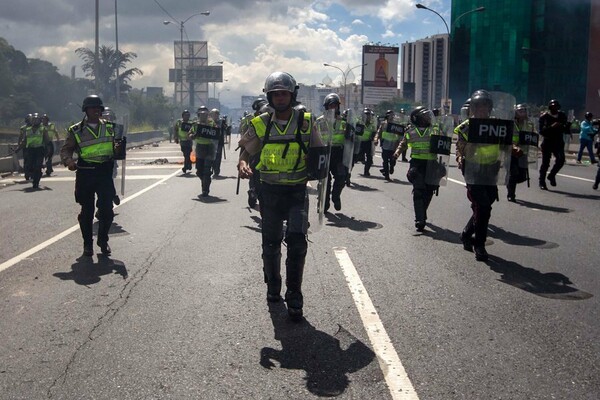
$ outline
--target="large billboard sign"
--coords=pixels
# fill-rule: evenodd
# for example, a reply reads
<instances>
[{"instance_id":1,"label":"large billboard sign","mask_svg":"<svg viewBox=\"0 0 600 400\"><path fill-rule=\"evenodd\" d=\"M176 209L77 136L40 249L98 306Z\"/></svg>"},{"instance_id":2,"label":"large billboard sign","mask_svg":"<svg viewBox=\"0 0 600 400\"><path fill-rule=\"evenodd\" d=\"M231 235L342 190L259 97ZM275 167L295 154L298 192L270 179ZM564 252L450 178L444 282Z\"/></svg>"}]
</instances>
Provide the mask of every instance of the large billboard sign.
<instances>
[{"instance_id":1,"label":"large billboard sign","mask_svg":"<svg viewBox=\"0 0 600 400\"><path fill-rule=\"evenodd\" d=\"M363 48L363 64L368 64L363 67L363 80L362 103L366 105L376 105L382 101L391 99L397 95L399 47L365 45Z\"/></svg>"}]
</instances>

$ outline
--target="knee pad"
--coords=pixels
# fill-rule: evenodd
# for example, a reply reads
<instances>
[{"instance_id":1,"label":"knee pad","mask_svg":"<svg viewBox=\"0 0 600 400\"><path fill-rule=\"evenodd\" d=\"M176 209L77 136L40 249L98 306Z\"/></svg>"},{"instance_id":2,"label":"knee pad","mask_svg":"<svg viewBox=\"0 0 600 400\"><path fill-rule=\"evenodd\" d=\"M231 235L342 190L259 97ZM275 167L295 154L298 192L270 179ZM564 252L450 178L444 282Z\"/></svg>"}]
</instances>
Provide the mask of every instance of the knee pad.
<instances>
[{"instance_id":1,"label":"knee pad","mask_svg":"<svg viewBox=\"0 0 600 400\"><path fill-rule=\"evenodd\" d=\"M308 244L307 245L307 240L305 235L300 233L291 233L286 237L285 241L287 245L288 253L290 255L298 256L302 257L306 256Z\"/></svg>"}]
</instances>

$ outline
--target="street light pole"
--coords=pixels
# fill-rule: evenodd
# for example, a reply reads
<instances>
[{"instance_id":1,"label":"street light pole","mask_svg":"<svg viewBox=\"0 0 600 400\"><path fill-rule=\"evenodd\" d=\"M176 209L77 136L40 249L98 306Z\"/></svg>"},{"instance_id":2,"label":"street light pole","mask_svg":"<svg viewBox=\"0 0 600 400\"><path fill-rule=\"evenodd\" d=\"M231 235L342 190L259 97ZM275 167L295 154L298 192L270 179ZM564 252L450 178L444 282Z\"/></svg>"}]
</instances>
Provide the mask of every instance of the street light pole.
<instances>
[{"instance_id":1,"label":"street light pole","mask_svg":"<svg viewBox=\"0 0 600 400\"><path fill-rule=\"evenodd\" d=\"M329 63L324 63L323 65L328 67L332 67L337 69L342 73L344 88L344 100L346 108L349 108L350 106L348 98L347 83L347 78L349 73L353 70L357 68L366 66L368 63L358 65L351 68L350 68L345 72L340 68L334 65L328 64Z\"/></svg>"},{"instance_id":2,"label":"street light pole","mask_svg":"<svg viewBox=\"0 0 600 400\"><path fill-rule=\"evenodd\" d=\"M180 83L180 105L183 106L183 32L185 23L195 16L200 15L209 16L211 11L205 11L190 15L189 17L184 20L178 21L173 19L173 21L163 21L163 24L166 25L170 24L173 22L179 24L180 28L180 76L178 76Z\"/></svg>"},{"instance_id":3,"label":"street light pole","mask_svg":"<svg viewBox=\"0 0 600 400\"><path fill-rule=\"evenodd\" d=\"M215 92L216 88L216 81L211 83L213 83L213 98L217 97L215 96L216 90ZM210 66L216 65L218 64L222 65L223 63L223 61L218 61L220 62L215 62L209 65Z\"/></svg>"},{"instance_id":4,"label":"street light pole","mask_svg":"<svg viewBox=\"0 0 600 400\"><path fill-rule=\"evenodd\" d=\"M120 90L119 69L120 58L119 55L118 34L118 30L117 7L117 1L119 0L115 0L115 35L116 47L115 51L116 59L116 103L119 104L120 100Z\"/></svg>"},{"instance_id":5,"label":"street light pole","mask_svg":"<svg viewBox=\"0 0 600 400\"><path fill-rule=\"evenodd\" d=\"M416 3L416 8L420 9L424 9L432 12L439 16L442 20L446 28L448 36L447 55L446 77L445 88L445 99L446 103L444 107L443 107L446 114L450 111L449 108L449 81L450 59L451 32L445 18L436 11L422 4ZM472 13L485 11L485 7L481 6L474 9L465 12L459 15L453 22L456 23L460 19L465 16Z\"/></svg>"}]
</instances>

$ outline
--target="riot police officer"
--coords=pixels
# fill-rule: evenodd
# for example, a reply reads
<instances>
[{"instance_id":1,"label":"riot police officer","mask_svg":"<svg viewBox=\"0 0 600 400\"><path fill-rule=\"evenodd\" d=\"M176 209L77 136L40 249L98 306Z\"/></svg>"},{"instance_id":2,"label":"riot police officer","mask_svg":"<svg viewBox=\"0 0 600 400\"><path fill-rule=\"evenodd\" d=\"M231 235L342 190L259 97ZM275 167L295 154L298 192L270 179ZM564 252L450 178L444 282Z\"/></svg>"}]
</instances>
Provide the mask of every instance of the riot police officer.
<instances>
[{"instance_id":1,"label":"riot police officer","mask_svg":"<svg viewBox=\"0 0 600 400\"><path fill-rule=\"evenodd\" d=\"M370 176L370 169L373 163L373 153L372 149L374 136L376 129L376 125L373 119L374 112L368 108L363 109L363 119L362 123L357 123L356 130L356 135L359 141L359 151L356 157L357 162L362 162L364 165L364 176Z\"/></svg>"},{"instance_id":2,"label":"riot police officer","mask_svg":"<svg viewBox=\"0 0 600 400\"><path fill-rule=\"evenodd\" d=\"M181 171L185 174L192 169L192 164L190 156L192 149L192 141L189 137L189 135L193 125L190 119L191 113L187 110L182 111L182 118L176 121L174 128L175 136L175 143L180 144L180 148L183 154L184 158L184 164Z\"/></svg>"},{"instance_id":3,"label":"riot police officer","mask_svg":"<svg viewBox=\"0 0 600 400\"><path fill-rule=\"evenodd\" d=\"M438 163L436 154L431 151L431 136L439 134L437 125L432 125L433 113L427 107L419 106L410 113L410 124L393 155L396 159L406 152L407 147L411 147L411 157L407 177L413 186L413 202L415 214L415 227L417 231L422 232L426 226L427 210L435 192L439 187L439 182L445 174L445 170L440 174L440 168L445 168Z\"/></svg>"},{"instance_id":4,"label":"riot police officer","mask_svg":"<svg viewBox=\"0 0 600 400\"><path fill-rule=\"evenodd\" d=\"M260 152L249 158L249 164L253 172L252 176L249 177L248 203L249 207L254 208L260 201L260 176L259 171L256 170L256 166L259 162ZM252 118L265 113L272 113L273 111L270 107L267 99L263 97L259 97L253 102L252 107L254 114L244 119L248 121L244 124L244 128L240 127L240 131L242 135L250 128Z\"/></svg>"},{"instance_id":5,"label":"riot police officer","mask_svg":"<svg viewBox=\"0 0 600 400\"><path fill-rule=\"evenodd\" d=\"M497 178L499 170L499 144L485 144L471 143L469 132L470 118L455 127L454 133L458 136L456 147L456 160L459 168L465 177L467 190L467 196L470 201L473 213L460 235L464 250L475 252L476 261L484 261L488 259L488 254L485 248L488 226L491 215L492 205L498 198ZM486 90L476 90L470 98L469 111L470 117L477 119L490 119L493 103L491 95Z\"/></svg>"},{"instance_id":6,"label":"riot police officer","mask_svg":"<svg viewBox=\"0 0 600 400\"><path fill-rule=\"evenodd\" d=\"M241 148L238 169L241 178L249 178L253 173L249 163L250 157L259 153L259 162L256 168L260 171L261 189L262 240L262 253L264 277L267 288L267 301L272 302L280 301L281 281L280 267L281 253L281 243L284 239L287 246L285 299L290 317L295 320L300 319L303 315L303 303L302 284L307 248L308 201L306 184L308 178L306 156L311 146L322 146L320 137L314 125L312 114L293 109L296 102L298 87L294 78L286 72L274 72L266 78L264 89L270 106L274 109L274 113L264 113L252 119L250 126L239 142ZM282 230L284 221L288 221L285 236Z\"/></svg>"},{"instance_id":7,"label":"riot police officer","mask_svg":"<svg viewBox=\"0 0 600 400\"><path fill-rule=\"evenodd\" d=\"M330 207L330 199L333 203L336 210L341 210L341 194L346 184L346 179L349 171L347 166L344 163L344 146L348 132L347 123L342 117L340 109L340 97L335 93L330 93L324 98L323 107L325 111L330 110L335 110L335 121L332 128L333 133L331 143L331 152L329 164L329 172L327 180L327 185L326 196L324 204L324 211L327 212ZM318 124L327 123L322 115L317 122Z\"/></svg>"},{"instance_id":8,"label":"riot police officer","mask_svg":"<svg viewBox=\"0 0 600 400\"><path fill-rule=\"evenodd\" d=\"M218 135L218 142L215 159L212 166L213 178L219 177L223 153L225 133L227 126L226 121L220 117L220 112L218 108L213 108L210 112L210 117L213 121L217 129Z\"/></svg>"},{"instance_id":9,"label":"riot police officer","mask_svg":"<svg viewBox=\"0 0 600 400\"><path fill-rule=\"evenodd\" d=\"M386 110L385 119L379 127L374 140L376 145L381 140L382 156L382 169L380 170L386 181L391 181L390 175L394 173L394 169L396 164L396 160L393 156L401 138L396 133L392 132L388 128L394 121L395 114L393 110Z\"/></svg>"},{"instance_id":10,"label":"riot police officer","mask_svg":"<svg viewBox=\"0 0 600 400\"><path fill-rule=\"evenodd\" d=\"M122 150L114 143L115 132L112 125L101 118L104 107L102 100L96 95L90 95L83 100L82 109L85 115L82 121L69 127L67 137L60 153L62 162L69 170L76 171L75 192L75 201L81 205L81 209L78 219L83 239L84 248L83 256L93 256L93 224L95 204L98 210L97 214L98 222L97 244L104 255L110 255L111 251L108 234L114 217L113 206L113 199L115 192L113 181L114 155ZM73 153L78 153L78 158L76 162L73 158Z\"/></svg>"},{"instance_id":11,"label":"riot police officer","mask_svg":"<svg viewBox=\"0 0 600 400\"><path fill-rule=\"evenodd\" d=\"M200 197L208 197L212 180L212 170L218 148L219 134L215 121L210 117L208 107L202 106L197 109L197 119L194 123L189 135L190 139L194 139L196 146L195 150L196 162L196 175L200 178L202 191Z\"/></svg>"},{"instance_id":12,"label":"riot police officer","mask_svg":"<svg viewBox=\"0 0 600 400\"><path fill-rule=\"evenodd\" d=\"M38 190L42 174L42 170L44 163L44 159L46 152L46 145L50 142L47 131L41 124L41 119L38 113L34 113L30 119L31 125L25 127L21 132L18 142L18 146L16 150L23 149L23 155L26 179L29 176L32 180L32 187Z\"/></svg>"},{"instance_id":13,"label":"riot police officer","mask_svg":"<svg viewBox=\"0 0 600 400\"><path fill-rule=\"evenodd\" d=\"M520 132L532 134L535 134L535 127L528 117L528 111L525 104L518 104L515 108L515 128L513 132L513 143L508 184L507 185L507 200L511 202L516 202L516 187L518 183L527 182L529 178L528 169L528 155L521 146L520 137Z\"/></svg>"},{"instance_id":14,"label":"riot police officer","mask_svg":"<svg viewBox=\"0 0 600 400\"><path fill-rule=\"evenodd\" d=\"M543 190L547 190L546 182L546 176L552 187L556 185L556 175L564 165L565 161L564 142L563 135L570 132L566 114L560 110L561 106L557 100L554 99L549 102L549 110L541 115L539 119L539 133L544 138L541 146L542 156L542 160L539 172L539 187ZM547 176L546 175L549 168L552 155L556 158L554 165Z\"/></svg>"},{"instance_id":15,"label":"riot police officer","mask_svg":"<svg viewBox=\"0 0 600 400\"><path fill-rule=\"evenodd\" d=\"M48 141L46 144L46 164L45 162L46 169L45 176L50 176L53 171L53 166L52 159L54 155L55 150L53 141L56 140L57 144L60 139L55 124L50 122L49 118L47 114L43 114L41 119L42 125L47 132L48 137Z\"/></svg>"}]
</instances>

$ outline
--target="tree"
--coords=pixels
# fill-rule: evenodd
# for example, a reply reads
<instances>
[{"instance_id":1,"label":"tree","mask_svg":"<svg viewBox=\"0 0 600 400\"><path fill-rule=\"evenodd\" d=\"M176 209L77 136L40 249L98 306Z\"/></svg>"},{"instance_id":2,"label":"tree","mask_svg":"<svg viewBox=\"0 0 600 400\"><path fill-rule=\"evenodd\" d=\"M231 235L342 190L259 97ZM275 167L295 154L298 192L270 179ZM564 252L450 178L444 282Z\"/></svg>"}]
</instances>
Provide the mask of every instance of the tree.
<instances>
[{"instance_id":1,"label":"tree","mask_svg":"<svg viewBox=\"0 0 600 400\"><path fill-rule=\"evenodd\" d=\"M82 69L87 77L98 78L100 92L104 100L107 101L116 98L116 79L118 79L120 92L128 92L132 87L127 83L136 75L143 75L143 72L137 68L132 68L126 69L126 66L136 58L138 54L131 52L124 53L103 45L99 49L98 72L98 77L96 77L95 64L95 52L87 48L79 48L74 51L84 62ZM116 77L117 65L120 72L118 77Z\"/></svg>"}]
</instances>

